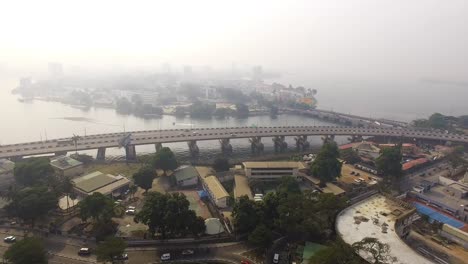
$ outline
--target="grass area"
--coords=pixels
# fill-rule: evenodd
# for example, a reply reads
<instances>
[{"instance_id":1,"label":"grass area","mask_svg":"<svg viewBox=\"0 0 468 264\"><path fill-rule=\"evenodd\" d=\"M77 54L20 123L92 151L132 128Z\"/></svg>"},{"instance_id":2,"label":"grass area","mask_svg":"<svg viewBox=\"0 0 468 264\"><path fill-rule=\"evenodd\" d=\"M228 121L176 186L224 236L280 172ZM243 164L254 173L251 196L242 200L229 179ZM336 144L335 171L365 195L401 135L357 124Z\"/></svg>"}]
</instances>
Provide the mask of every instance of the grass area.
<instances>
[{"instance_id":1,"label":"grass area","mask_svg":"<svg viewBox=\"0 0 468 264\"><path fill-rule=\"evenodd\" d=\"M129 178L131 178L133 174L139 170L143 165L142 163L128 163L122 162L120 163L98 164L90 164L85 167L85 173L90 173L96 171L100 171L103 173L111 174L116 175L120 174Z\"/></svg>"}]
</instances>

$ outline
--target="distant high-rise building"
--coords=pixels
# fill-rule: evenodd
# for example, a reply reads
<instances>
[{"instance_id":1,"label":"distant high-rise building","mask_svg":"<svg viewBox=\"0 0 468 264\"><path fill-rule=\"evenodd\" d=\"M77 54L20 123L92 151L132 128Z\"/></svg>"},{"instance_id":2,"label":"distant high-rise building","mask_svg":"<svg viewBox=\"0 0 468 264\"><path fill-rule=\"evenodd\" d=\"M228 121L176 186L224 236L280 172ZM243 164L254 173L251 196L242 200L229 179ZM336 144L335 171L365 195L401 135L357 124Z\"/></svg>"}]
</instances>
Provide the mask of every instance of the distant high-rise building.
<instances>
[{"instance_id":1,"label":"distant high-rise building","mask_svg":"<svg viewBox=\"0 0 468 264\"><path fill-rule=\"evenodd\" d=\"M48 66L49 74L52 79L62 78L63 76L63 67L61 63L58 63L52 62L48 64Z\"/></svg>"},{"instance_id":2,"label":"distant high-rise building","mask_svg":"<svg viewBox=\"0 0 468 264\"><path fill-rule=\"evenodd\" d=\"M172 69L171 70L171 66L167 61L165 64L164 62L161 66L161 72L164 74L170 74Z\"/></svg>"},{"instance_id":3,"label":"distant high-rise building","mask_svg":"<svg viewBox=\"0 0 468 264\"><path fill-rule=\"evenodd\" d=\"M262 66L258 65L260 66L254 66L252 69L252 80L256 82L262 82L263 80L263 70Z\"/></svg>"},{"instance_id":4,"label":"distant high-rise building","mask_svg":"<svg viewBox=\"0 0 468 264\"><path fill-rule=\"evenodd\" d=\"M19 86L23 88L29 88L31 86L32 82L30 77L24 77L22 78L21 78L19 82Z\"/></svg>"},{"instance_id":5,"label":"distant high-rise building","mask_svg":"<svg viewBox=\"0 0 468 264\"><path fill-rule=\"evenodd\" d=\"M183 67L183 70L184 76L191 76L193 72L192 71L192 67L187 65Z\"/></svg>"}]
</instances>

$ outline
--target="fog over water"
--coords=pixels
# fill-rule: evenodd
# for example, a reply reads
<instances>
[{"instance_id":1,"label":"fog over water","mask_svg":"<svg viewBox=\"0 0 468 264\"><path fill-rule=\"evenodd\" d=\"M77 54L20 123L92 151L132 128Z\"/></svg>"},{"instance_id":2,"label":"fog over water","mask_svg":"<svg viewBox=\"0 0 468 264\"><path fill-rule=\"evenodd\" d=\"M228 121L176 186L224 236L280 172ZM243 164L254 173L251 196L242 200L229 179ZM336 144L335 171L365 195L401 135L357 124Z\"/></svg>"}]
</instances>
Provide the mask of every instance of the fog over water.
<instances>
[{"instance_id":1,"label":"fog over water","mask_svg":"<svg viewBox=\"0 0 468 264\"><path fill-rule=\"evenodd\" d=\"M83 1L75 2L46 0L42 1L19 1L0 3L0 103L2 127L1 145L44 138L47 130L48 138L68 136L74 133L95 133L123 130L124 123L127 130L147 129L172 125L173 117L165 116L159 121L117 115L113 109L92 109L87 112L60 104L36 101L31 104L21 104L10 93L21 76L42 77L47 70L47 62L62 62L65 72L84 71L128 72L141 71L150 72L160 70L162 64L168 62L179 72L184 65L209 65L216 69L227 69L235 64L248 69L255 65L262 65L264 69L282 74L281 78L265 80L317 89L318 108L375 117L382 117L408 121L437 112L450 115L468 114L468 18L468 3L464 0L376 0L229 1ZM253 117L246 121L228 120L228 125L239 125L243 123L284 124L302 124L302 120L296 116L271 120L267 117ZM226 126L226 121L192 121L197 126ZM87 117L89 122L64 120L63 117ZM178 123L190 122L185 120L174 120Z\"/></svg>"}]
</instances>

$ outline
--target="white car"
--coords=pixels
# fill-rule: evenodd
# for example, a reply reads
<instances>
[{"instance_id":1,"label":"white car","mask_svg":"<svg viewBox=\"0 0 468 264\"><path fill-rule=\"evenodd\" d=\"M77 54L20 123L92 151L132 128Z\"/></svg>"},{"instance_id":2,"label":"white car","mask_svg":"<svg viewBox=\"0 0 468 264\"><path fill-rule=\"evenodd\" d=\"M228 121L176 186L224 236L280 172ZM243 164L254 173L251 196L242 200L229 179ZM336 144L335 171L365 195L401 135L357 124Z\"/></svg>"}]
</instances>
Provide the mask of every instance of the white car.
<instances>
[{"instance_id":1,"label":"white car","mask_svg":"<svg viewBox=\"0 0 468 264\"><path fill-rule=\"evenodd\" d=\"M127 209L130 210L134 210L137 208L134 206L128 206Z\"/></svg>"},{"instance_id":2,"label":"white car","mask_svg":"<svg viewBox=\"0 0 468 264\"><path fill-rule=\"evenodd\" d=\"M16 241L16 237L14 236L8 236L4 238L4 242L10 243L14 243Z\"/></svg>"},{"instance_id":3,"label":"white car","mask_svg":"<svg viewBox=\"0 0 468 264\"><path fill-rule=\"evenodd\" d=\"M136 211L133 209L129 209L125 211L126 214L131 215L135 215Z\"/></svg>"},{"instance_id":4,"label":"white car","mask_svg":"<svg viewBox=\"0 0 468 264\"><path fill-rule=\"evenodd\" d=\"M171 259L171 257L170 253L166 253L162 254L160 258L162 261L166 261Z\"/></svg>"}]
</instances>

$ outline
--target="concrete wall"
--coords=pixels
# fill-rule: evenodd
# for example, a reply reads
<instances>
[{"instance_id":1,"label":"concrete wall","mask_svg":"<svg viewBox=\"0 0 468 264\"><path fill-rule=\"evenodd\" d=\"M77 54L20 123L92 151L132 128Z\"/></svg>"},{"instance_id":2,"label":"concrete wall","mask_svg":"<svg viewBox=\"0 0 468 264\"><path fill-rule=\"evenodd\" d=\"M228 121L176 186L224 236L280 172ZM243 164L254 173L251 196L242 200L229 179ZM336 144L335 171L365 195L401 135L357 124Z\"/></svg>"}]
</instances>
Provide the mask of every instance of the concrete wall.
<instances>
[{"instance_id":1,"label":"concrete wall","mask_svg":"<svg viewBox=\"0 0 468 264\"><path fill-rule=\"evenodd\" d=\"M177 185L181 187L183 187L192 186L198 184L198 178L199 177L195 176L194 177L184 180L177 182Z\"/></svg>"}]
</instances>

